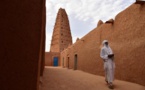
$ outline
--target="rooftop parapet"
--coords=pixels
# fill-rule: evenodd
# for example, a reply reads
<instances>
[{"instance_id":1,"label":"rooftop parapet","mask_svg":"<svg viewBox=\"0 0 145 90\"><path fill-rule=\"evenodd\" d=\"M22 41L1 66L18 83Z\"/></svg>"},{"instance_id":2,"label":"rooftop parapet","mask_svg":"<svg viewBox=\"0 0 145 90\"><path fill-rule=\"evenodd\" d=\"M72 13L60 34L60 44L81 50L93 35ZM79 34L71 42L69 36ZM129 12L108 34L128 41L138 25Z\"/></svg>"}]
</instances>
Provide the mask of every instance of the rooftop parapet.
<instances>
[{"instance_id":1,"label":"rooftop parapet","mask_svg":"<svg viewBox=\"0 0 145 90\"><path fill-rule=\"evenodd\" d=\"M101 20L99 20L97 26L98 27L103 24L103 21Z\"/></svg>"},{"instance_id":2,"label":"rooftop parapet","mask_svg":"<svg viewBox=\"0 0 145 90\"><path fill-rule=\"evenodd\" d=\"M112 23L113 25L114 21L115 20L111 19L105 22L106 23Z\"/></svg>"},{"instance_id":3,"label":"rooftop parapet","mask_svg":"<svg viewBox=\"0 0 145 90\"><path fill-rule=\"evenodd\" d=\"M145 0L136 0L136 2L134 3L139 4L144 4L145 2Z\"/></svg>"}]
</instances>

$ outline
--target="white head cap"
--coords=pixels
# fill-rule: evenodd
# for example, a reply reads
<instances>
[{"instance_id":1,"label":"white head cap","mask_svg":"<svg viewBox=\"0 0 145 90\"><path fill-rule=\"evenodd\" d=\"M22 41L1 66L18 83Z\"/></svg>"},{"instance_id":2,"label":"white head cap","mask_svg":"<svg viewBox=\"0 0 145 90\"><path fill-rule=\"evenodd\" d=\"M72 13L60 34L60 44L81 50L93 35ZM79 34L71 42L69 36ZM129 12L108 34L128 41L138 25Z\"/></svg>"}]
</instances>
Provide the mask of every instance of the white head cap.
<instances>
[{"instance_id":1,"label":"white head cap","mask_svg":"<svg viewBox=\"0 0 145 90\"><path fill-rule=\"evenodd\" d=\"M108 41L108 40L104 40L102 43L104 47L106 41L107 43Z\"/></svg>"}]
</instances>

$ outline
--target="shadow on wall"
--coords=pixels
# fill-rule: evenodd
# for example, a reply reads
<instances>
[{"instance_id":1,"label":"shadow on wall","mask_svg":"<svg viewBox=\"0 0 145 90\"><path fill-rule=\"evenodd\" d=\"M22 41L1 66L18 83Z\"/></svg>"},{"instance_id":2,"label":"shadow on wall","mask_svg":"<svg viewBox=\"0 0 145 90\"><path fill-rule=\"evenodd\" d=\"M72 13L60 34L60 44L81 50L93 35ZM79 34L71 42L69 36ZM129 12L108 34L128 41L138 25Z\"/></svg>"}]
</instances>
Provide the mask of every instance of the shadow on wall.
<instances>
[{"instance_id":1,"label":"shadow on wall","mask_svg":"<svg viewBox=\"0 0 145 90\"><path fill-rule=\"evenodd\" d=\"M1 43L0 48L0 61L1 59L0 68L0 73L1 71L0 78L0 89L3 90L39 90L39 83L40 75L42 75L44 66L43 63L44 61L45 39L45 0L31 0L27 1L27 0L22 1L16 0L9 0L11 1L3 0L5 1L1 1L1 12L0 17L2 17L0 21L1 25L0 30L0 39Z\"/></svg>"}]
</instances>

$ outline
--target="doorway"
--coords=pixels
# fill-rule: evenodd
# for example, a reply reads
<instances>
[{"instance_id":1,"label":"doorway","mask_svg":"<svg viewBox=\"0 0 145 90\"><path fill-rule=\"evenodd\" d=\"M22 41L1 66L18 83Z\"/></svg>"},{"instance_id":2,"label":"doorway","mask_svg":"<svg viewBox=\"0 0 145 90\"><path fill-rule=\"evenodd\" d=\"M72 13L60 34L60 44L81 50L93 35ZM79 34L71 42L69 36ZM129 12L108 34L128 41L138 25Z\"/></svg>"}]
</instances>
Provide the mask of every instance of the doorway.
<instances>
[{"instance_id":1,"label":"doorway","mask_svg":"<svg viewBox=\"0 0 145 90\"><path fill-rule=\"evenodd\" d=\"M62 66L64 69L64 58L63 56L62 62Z\"/></svg>"},{"instance_id":2,"label":"doorway","mask_svg":"<svg viewBox=\"0 0 145 90\"><path fill-rule=\"evenodd\" d=\"M77 70L77 61L78 57L77 54L75 54L74 59L74 70Z\"/></svg>"},{"instance_id":3,"label":"doorway","mask_svg":"<svg viewBox=\"0 0 145 90\"><path fill-rule=\"evenodd\" d=\"M68 58L68 65L67 66L69 70L69 56Z\"/></svg>"},{"instance_id":4,"label":"doorway","mask_svg":"<svg viewBox=\"0 0 145 90\"><path fill-rule=\"evenodd\" d=\"M58 57L54 57L53 60L53 66L58 66Z\"/></svg>"}]
</instances>

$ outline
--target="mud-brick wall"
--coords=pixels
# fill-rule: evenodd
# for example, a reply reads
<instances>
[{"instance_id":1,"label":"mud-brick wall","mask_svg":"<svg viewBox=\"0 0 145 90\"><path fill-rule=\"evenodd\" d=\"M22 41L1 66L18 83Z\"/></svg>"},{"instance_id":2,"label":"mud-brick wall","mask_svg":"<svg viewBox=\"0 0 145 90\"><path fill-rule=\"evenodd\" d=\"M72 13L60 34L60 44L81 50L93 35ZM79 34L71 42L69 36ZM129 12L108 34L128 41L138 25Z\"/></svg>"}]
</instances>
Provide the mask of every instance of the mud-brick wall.
<instances>
[{"instance_id":1,"label":"mud-brick wall","mask_svg":"<svg viewBox=\"0 0 145 90\"><path fill-rule=\"evenodd\" d=\"M117 79L124 80L136 83L143 85L145 85L145 77L144 79L145 73L145 54L144 56L145 50L145 4L133 4L125 10L118 14L115 18L115 19L114 23L107 23L103 24L96 28L79 40L74 44L68 48L64 50L61 54L61 60L63 56L64 57L66 58L65 66L67 66L67 57L69 57L69 62L70 68L74 69L74 57L76 53L78 57L77 68L77 69L85 71L93 74L102 75L104 76L103 63L102 59L100 57L100 50L102 45L101 45L103 40L107 39L109 42L110 47L113 49L115 56L116 69L115 70L115 78Z\"/></svg>"},{"instance_id":2,"label":"mud-brick wall","mask_svg":"<svg viewBox=\"0 0 145 90\"><path fill-rule=\"evenodd\" d=\"M45 36L45 0L8 0L3 0L2 2L1 0L1 5L0 12L1 10L0 18L1 16L0 23L0 51L0 89L3 90L38 90L40 76L42 57L43 59L44 54Z\"/></svg>"},{"instance_id":3,"label":"mud-brick wall","mask_svg":"<svg viewBox=\"0 0 145 90\"><path fill-rule=\"evenodd\" d=\"M54 57L58 57L58 66L60 66L60 53L58 52L45 52L45 66L53 66L53 61Z\"/></svg>"},{"instance_id":4,"label":"mud-brick wall","mask_svg":"<svg viewBox=\"0 0 145 90\"><path fill-rule=\"evenodd\" d=\"M38 58L41 60L41 64L40 68L41 66L40 71L40 76L43 76L43 73L45 65L45 44L46 38L45 40L46 36L45 33L46 33L45 29L46 25L46 8L45 4L46 0L43 1L42 14L42 26L41 37L41 41L40 52L40 56L42 57Z\"/></svg>"}]
</instances>

